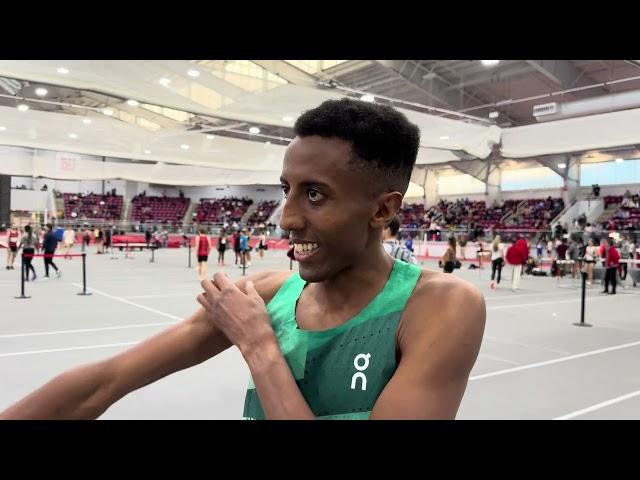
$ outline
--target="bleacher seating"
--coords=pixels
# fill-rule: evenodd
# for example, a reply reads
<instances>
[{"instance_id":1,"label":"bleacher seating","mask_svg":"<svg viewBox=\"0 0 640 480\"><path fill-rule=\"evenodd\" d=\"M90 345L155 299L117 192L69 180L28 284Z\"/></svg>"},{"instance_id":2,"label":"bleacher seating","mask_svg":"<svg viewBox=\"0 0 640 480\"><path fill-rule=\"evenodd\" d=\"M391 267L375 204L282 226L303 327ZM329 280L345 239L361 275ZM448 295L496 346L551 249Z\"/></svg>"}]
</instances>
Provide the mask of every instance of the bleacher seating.
<instances>
[{"instance_id":1,"label":"bleacher seating","mask_svg":"<svg viewBox=\"0 0 640 480\"><path fill-rule=\"evenodd\" d=\"M232 198L216 199L201 199L194 220L198 223L211 223L240 222L246 212L253 201L249 199L241 199L233 197Z\"/></svg>"},{"instance_id":2,"label":"bleacher seating","mask_svg":"<svg viewBox=\"0 0 640 480\"><path fill-rule=\"evenodd\" d=\"M138 195L132 199L132 219L141 222L158 222L181 223L188 208L190 200L186 198Z\"/></svg>"},{"instance_id":3,"label":"bleacher seating","mask_svg":"<svg viewBox=\"0 0 640 480\"><path fill-rule=\"evenodd\" d=\"M63 194L64 208L64 218L81 220L88 219L120 220L123 206L123 197L119 195L111 196L113 195L90 194L86 195L70 193Z\"/></svg>"},{"instance_id":4,"label":"bleacher seating","mask_svg":"<svg viewBox=\"0 0 640 480\"><path fill-rule=\"evenodd\" d=\"M261 201L257 206L255 211L251 214L247 220L247 224L252 226L261 224L262 223L266 223L269 218L277 207L280 201Z\"/></svg>"}]
</instances>

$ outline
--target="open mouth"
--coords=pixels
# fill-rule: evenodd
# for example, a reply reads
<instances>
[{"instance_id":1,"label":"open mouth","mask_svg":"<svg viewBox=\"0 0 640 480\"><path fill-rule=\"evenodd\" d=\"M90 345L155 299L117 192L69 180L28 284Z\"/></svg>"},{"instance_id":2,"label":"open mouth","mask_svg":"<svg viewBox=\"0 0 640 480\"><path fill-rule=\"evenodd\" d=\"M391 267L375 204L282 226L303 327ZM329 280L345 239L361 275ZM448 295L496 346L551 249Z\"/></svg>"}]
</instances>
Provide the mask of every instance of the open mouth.
<instances>
[{"instance_id":1,"label":"open mouth","mask_svg":"<svg viewBox=\"0 0 640 480\"><path fill-rule=\"evenodd\" d=\"M294 256L296 260L300 262L304 262L318 251L319 247L318 243L295 243L294 246Z\"/></svg>"}]
</instances>

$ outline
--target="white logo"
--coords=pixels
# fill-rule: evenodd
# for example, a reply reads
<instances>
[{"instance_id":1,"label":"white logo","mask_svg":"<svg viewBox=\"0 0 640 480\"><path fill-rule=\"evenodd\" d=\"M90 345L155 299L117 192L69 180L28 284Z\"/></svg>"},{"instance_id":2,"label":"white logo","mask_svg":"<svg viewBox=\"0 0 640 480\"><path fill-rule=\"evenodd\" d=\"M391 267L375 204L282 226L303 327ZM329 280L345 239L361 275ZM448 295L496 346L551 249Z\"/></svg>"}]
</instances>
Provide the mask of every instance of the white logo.
<instances>
[{"instance_id":1,"label":"white logo","mask_svg":"<svg viewBox=\"0 0 640 480\"><path fill-rule=\"evenodd\" d=\"M366 390L367 379L363 371L367 369L369 365L369 360L372 354L368 353L366 354L358 354L354 359L354 366L358 371L352 376L351 385L351 389L356 389L356 384L357 379L361 379L361 390L364 391ZM364 360L364 364L359 366L359 360Z\"/></svg>"}]
</instances>

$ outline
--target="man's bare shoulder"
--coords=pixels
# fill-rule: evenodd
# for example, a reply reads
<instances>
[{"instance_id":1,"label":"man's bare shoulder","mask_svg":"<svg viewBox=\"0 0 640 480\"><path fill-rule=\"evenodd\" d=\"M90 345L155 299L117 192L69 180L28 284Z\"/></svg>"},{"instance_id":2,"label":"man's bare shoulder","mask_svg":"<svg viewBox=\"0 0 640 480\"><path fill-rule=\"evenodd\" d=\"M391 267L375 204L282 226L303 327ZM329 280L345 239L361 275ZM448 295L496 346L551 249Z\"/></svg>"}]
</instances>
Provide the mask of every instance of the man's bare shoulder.
<instances>
[{"instance_id":1,"label":"man's bare shoulder","mask_svg":"<svg viewBox=\"0 0 640 480\"><path fill-rule=\"evenodd\" d=\"M399 333L399 339L402 343L408 340L429 337L433 340L434 335L453 335L457 332L462 335L481 336L484 330L486 311L484 296L479 289L472 284L454 275L424 269L414 291L405 308Z\"/></svg>"}]
</instances>

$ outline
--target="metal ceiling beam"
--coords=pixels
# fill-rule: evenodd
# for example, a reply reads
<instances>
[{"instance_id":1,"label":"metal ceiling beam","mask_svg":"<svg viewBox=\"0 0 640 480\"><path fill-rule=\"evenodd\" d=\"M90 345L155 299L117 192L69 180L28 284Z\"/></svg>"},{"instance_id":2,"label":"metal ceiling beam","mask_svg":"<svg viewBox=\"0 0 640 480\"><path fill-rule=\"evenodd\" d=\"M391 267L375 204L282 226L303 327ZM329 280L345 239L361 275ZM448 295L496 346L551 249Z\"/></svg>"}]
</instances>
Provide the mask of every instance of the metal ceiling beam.
<instances>
[{"instance_id":1,"label":"metal ceiling beam","mask_svg":"<svg viewBox=\"0 0 640 480\"><path fill-rule=\"evenodd\" d=\"M186 73L190 70L208 70L206 66L192 63L187 61L179 60L155 60L154 62L183 77L187 79L191 82L197 83L211 89L224 96L233 99L240 95L248 93L248 91L216 76L212 75L200 75L197 77L189 77Z\"/></svg>"},{"instance_id":2,"label":"metal ceiling beam","mask_svg":"<svg viewBox=\"0 0 640 480\"><path fill-rule=\"evenodd\" d=\"M570 88L586 86L593 84L593 80L588 77L585 73L580 70L569 60L526 60L526 62L546 77L563 88ZM600 91L607 92L603 87Z\"/></svg>"},{"instance_id":3,"label":"metal ceiling beam","mask_svg":"<svg viewBox=\"0 0 640 480\"><path fill-rule=\"evenodd\" d=\"M491 82L499 82L518 76L533 72L533 67L527 63L516 63L511 65L500 66L487 70L483 72L470 75L465 77L458 83L447 87L446 90L457 90L480 84L483 84Z\"/></svg>"},{"instance_id":4,"label":"metal ceiling beam","mask_svg":"<svg viewBox=\"0 0 640 480\"><path fill-rule=\"evenodd\" d=\"M416 90L434 101L438 102L446 107L456 110L463 107L462 100L458 94L446 90L450 85L447 81L435 74L425 67L414 61L392 60L377 60L378 63L392 72L401 77L412 86ZM431 76L425 78L427 74Z\"/></svg>"},{"instance_id":5,"label":"metal ceiling beam","mask_svg":"<svg viewBox=\"0 0 640 480\"><path fill-rule=\"evenodd\" d=\"M288 63L282 60L250 60L254 63L268 71L279 76L292 84L299 85L310 86L317 82L317 78L300 69L299 69Z\"/></svg>"}]
</instances>

